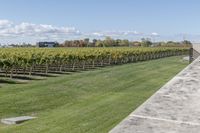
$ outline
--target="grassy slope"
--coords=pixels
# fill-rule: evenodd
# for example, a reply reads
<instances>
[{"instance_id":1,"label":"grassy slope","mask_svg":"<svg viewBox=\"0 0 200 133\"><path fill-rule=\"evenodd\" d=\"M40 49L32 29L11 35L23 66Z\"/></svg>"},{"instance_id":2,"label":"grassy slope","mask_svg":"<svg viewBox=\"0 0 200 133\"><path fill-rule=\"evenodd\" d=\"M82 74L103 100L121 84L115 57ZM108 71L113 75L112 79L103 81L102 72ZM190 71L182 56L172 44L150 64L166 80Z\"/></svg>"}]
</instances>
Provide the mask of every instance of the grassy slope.
<instances>
[{"instance_id":1,"label":"grassy slope","mask_svg":"<svg viewBox=\"0 0 200 133\"><path fill-rule=\"evenodd\" d=\"M3 133L75 133L102 133L107 132L112 128L137 107L142 103L173 76L185 67L188 63L182 61L180 57L169 57L169 58L124 65L104 68L97 70L78 73L75 73L71 75L63 75L59 77L51 77L46 80L32 81L27 84L16 84L4 85L0 90L0 116L1 118L13 116L28 115L35 115L39 118L16 126L10 126L0 125L0 132Z\"/></svg>"}]
</instances>

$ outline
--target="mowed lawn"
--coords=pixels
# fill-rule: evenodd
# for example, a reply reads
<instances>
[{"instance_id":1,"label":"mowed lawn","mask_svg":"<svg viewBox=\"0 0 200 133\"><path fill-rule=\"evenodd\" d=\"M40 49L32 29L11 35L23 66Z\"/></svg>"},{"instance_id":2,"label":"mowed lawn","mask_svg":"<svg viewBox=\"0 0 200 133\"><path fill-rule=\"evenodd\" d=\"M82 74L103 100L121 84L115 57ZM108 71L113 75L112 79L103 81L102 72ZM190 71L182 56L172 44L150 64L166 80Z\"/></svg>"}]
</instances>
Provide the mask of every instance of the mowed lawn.
<instances>
[{"instance_id":1,"label":"mowed lawn","mask_svg":"<svg viewBox=\"0 0 200 133\"><path fill-rule=\"evenodd\" d=\"M140 105L163 85L184 68L188 65L188 62L182 60L182 57L170 57L167 58L143 62L102 68L90 71L78 72L71 74L61 75L57 77L50 77L44 80L33 80L25 84L7 84L0 87L0 118L3 118L15 116L30 115L37 116L37 119L26 122L22 124L9 126L0 124L0 133L105 133L109 131L130 113Z\"/></svg>"}]
</instances>

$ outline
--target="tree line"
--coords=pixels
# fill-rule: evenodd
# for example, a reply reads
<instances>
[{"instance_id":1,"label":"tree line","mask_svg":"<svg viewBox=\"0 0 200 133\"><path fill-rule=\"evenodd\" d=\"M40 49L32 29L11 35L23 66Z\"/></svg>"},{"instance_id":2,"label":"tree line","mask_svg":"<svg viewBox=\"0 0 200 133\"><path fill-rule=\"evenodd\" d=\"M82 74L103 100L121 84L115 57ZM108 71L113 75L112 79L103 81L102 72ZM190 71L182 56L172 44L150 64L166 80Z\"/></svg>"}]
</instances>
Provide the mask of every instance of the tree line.
<instances>
[{"instance_id":1,"label":"tree line","mask_svg":"<svg viewBox=\"0 0 200 133\"><path fill-rule=\"evenodd\" d=\"M140 47L138 46L147 47L153 47L157 46L170 47L175 47L179 46L183 47L189 47L193 44L190 41L186 40L179 42L170 41L164 42L152 42L151 39L147 38L142 38L141 41L130 41L126 39L114 39L110 37L107 37L103 40L101 40L93 39L91 42L89 38L88 38L81 40L70 40L72 41L67 40L65 41L61 44L58 45L61 47Z\"/></svg>"},{"instance_id":2,"label":"tree line","mask_svg":"<svg viewBox=\"0 0 200 133\"><path fill-rule=\"evenodd\" d=\"M114 39L110 37L106 37L106 38L102 40L103 39L95 39L91 40L88 38L77 40L67 40L62 43L55 42L56 45L53 47L141 47L162 47L191 47L192 43L190 41L186 40L180 42L170 41L165 42L163 41L156 42L152 42L150 38L143 38L139 41L131 41L127 39ZM5 47L37 47L37 45L33 45L29 43L24 43L20 44L11 44ZM1 44L0 47L2 47ZM44 47L46 47L45 45Z\"/></svg>"}]
</instances>

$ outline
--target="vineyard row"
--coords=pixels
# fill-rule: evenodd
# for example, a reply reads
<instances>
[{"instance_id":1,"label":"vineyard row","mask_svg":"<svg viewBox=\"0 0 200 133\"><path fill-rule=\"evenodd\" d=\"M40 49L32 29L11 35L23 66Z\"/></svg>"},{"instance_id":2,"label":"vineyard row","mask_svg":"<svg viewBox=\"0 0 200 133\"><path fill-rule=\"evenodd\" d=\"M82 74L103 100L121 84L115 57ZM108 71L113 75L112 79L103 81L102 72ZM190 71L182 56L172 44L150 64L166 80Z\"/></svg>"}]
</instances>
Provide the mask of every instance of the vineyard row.
<instances>
[{"instance_id":1,"label":"vineyard row","mask_svg":"<svg viewBox=\"0 0 200 133\"><path fill-rule=\"evenodd\" d=\"M99 67L107 66L112 65L123 64L135 62L155 59L172 56L183 55L188 54L188 48L179 48L181 47L175 48L165 48L160 48L52 48L4 48L0 49L0 72L4 74L7 78L8 75L11 79L15 73L15 75L22 74L27 75L31 75L34 73L42 73L47 74L50 72L66 72L79 70L92 69Z\"/></svg>"}]
</instances>

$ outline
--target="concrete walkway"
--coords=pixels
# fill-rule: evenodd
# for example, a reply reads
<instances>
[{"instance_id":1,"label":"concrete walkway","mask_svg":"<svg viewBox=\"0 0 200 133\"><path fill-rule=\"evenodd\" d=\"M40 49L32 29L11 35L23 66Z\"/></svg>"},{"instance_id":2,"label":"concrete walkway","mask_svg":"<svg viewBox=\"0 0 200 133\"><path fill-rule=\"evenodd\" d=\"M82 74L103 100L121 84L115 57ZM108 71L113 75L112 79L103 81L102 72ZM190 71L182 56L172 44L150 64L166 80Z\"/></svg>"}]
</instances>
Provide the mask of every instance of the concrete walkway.
<instances>
[{"instance_id":1,"label":"concrete walkway","mask_svg":"<svg viewBox=\"0 0 200 133\"><path fill-rule=\"evenodd\" d=\"M109 132L112 133L200 133L200 57L191 64L171 80L158 91L144 103L138 108L133 112L118 125Z\"/></svg>"}]
</instances>

